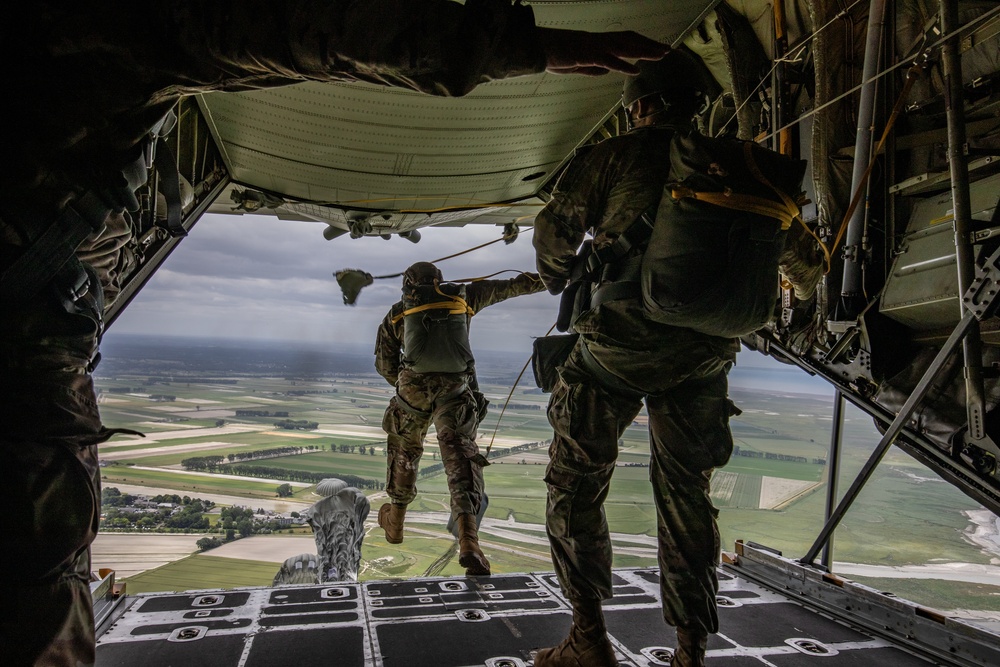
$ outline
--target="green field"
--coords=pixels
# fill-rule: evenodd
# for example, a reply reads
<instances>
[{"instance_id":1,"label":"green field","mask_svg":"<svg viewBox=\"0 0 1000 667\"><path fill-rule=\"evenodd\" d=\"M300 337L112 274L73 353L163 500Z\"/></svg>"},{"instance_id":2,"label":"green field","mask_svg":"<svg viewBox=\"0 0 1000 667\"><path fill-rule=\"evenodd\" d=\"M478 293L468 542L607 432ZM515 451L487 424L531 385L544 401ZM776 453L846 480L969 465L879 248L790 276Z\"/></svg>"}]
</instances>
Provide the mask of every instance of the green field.
<instances>
[{"instance_id":1,"label":"green field","mask_svg":"<svg viewBox=\"0 0 1000 667\"><path fill-rule=\"evenodd\" d=\"M138 470L122 465L109 465L101 468L102 485L106 487L114 486L115 482L172 489L191 495L196 492L244 496L250 498L275 498L276 485L272 483L233 479L203 475L192 475L159 470Z\"/></svg>"},{"instance_id":2,"label":"green field","mask_svg":"<svg viewBox=\"0 0 1000 667\"><path fill-rule=\"evenodd\" d=\"M149 432L177 430L162 419L213 430L217 420L270 430L273 418L235 418L235 408L289 411L290 418L317 421L325 429L371 426L373 435L327 435L310 439L254 432L186 437L154 444L165 449L152 455L128 458L128 452L152 447L143 441L106 450L127 456L122 461L147 466L175 466L188 456L221 455L280 446L326 445L323 451L255 461L247 465L385 480L385 459L380 444L374 456L329 451L330 445L383 442L377 430L391 389L372 376L306 383L266 377L241 377L237 386L176 382L144 388L145 393L176 394L176 403L154 403L140 396L113 394L100 406L106 425ZM828 456L831 400L820 397L779 398L765 393L737 392L733 397L744 413L731 421L736 445L745 450L805 457L806 463L734 456L722 471L734 486L730 498L720 505L719 527L724 549L733 550L736 540L751 540L795 557L807 552L824 524L825 484L781 510L757 510L764 476L811 482L822 480L826 467L813 461ZM890 451L834 535L834 560L879 565L923 564L933 560L988 564L990 557L961 537L971 524L961 511L978 509L978 505L899 450ZM544 482L545 446L498 460L484 470L491 519L544 525L546 488ZM133 577L129 592L270 584L276 565L212 557L209 552ZM454 544L441 526L439 537L408 537L404 545L387 545L375 529L365 540L362 578L410 577L424 574ZM617 467L605 509L612 532L655 536L656 524L648 467ZM276 484L185 475L168 471L134 470L122 464L100 469L105 487L117 482L169 488L185 494L216 493L254 498L274 498ZM892 579L877 584L928 606L995 609L998 596L994 587ZM880 438L869 417L848 405L840 489L846 489ZM511 409L505 412L496 436L541 442L552 436L543 410ZM546 548L484 534L484 542L530 550L537 558L523 558L502 549L491 552L495 572L547 571ZM410 511L448 511L446 480L441 473L418 480L419 494ZM642 424L633 424L621 439L619 462L649 464L648 433ZM492 402L488 419L480 426L480 447L489 443L509 387L483 385ZM655 560L616 553L615 566L652 566ZM512 402L545 406L545 395L515 393ZM205 442L232 442L232 446L203 450L179 449ZM429 439L421 466L436 465L434 441ZM303 388L338 392L291 397L284 392ZM142 377L107 382L111 385L140 387ZM454 559L441 574L462 573ZM311 499L310 489L296 488L296 498ZM383 500L373 500L373 513Z\"/></svg>"},{"instance_id":3,"label":"green field","mask_svg":"<svg viewBox=\"0 0 1000 667\"><path fill-rule=\"evenodd\" d=\"M196 554L125 579L127 594L255 586L270 586L279 567L272 563L219 557L202 554Z\"/></svg>"},{"instance_id":4,"label":"green field","mask_svg":"<svg viewBox=\"0 0 1000 667\"><path fill-rule=\"evenodd\" d=\"M351 475L378 480L385 480L386 460L383 452L377 450L376 455L364 454L354 454L326 451L276 458L243 462L238 464L243 466L292 470L326 473L333 477L339 474ZM424 466L436 463L428 451L420 463Z\"/></svg>"}]
</instances>

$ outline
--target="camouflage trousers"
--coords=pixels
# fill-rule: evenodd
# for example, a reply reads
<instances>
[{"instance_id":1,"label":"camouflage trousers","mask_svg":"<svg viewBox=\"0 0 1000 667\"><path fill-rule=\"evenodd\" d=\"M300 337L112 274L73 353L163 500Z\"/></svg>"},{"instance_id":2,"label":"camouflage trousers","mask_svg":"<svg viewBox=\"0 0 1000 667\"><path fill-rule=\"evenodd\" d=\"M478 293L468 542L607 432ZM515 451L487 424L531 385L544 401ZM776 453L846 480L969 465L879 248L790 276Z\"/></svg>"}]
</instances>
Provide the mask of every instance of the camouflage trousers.
<instances>
[{"instance_id":1,"label":"camouflage trousers","mask_svg":"<svg viewBox=\"0 0 1000 667\"><path fill-rule=\"evenodd\" d=\"M645 395L603 385L587 369L579 346L585 344L582 337L560 370L560 379L549 398L548 419L554 430L545 480L548 488L546 522L554 566L564 593L571 599L607 599L612 597L612 547L603 505L608 493L618 453L619 439L638 414L645 399L649 420L651 458L650 475L657 518L658 554L664 619L672 626L718 632L716 601L720 540L716 519L719 514L709 498L712 469L728 462L733 444L728 421L735 408L727 397L729 359L706 360L696 375L670 379L650 368L625 369L632 385L647 388Z\"/></svg>"},{"instance_id":2,"label":"camouflage trousers","mask_svg":"<svg viewBox=\"0 0 1000 667\"><path fill-rule=\"evenodd\" d=\"M14 443L5 439L2 444L5 460L15 471L14 484L3 495L11 494L4 502L13 532L8 558L15 564L6 590L12 601L0 622L0 645L4 645L4 663L10 665L69 666L90 665L95 662L95 636L93 606L90 590L91 572L90 545L96 536L100 509L100 488L96 444L79 448L47 444Z\"/></svg>"},{"instance_id":3,"label":"camouflage trousers","mask_svg":"<svg viewBox=\"0 0 1000 667\"><path fill-rule=\"evenodd\" d=\"M100 510L100 486L97 445L112 434L102 426L88 365L97 345L97 324L87 317L71 314L41 298L32 304L8 310L13 316L2 325L4 346L0 354L0 401L6 414L0 439L0 450L9 471L0 497L8 530L4 549L11 565L5 592L12 601L0 617L0 637L5 665L80 666L95 662L95 631L90 586L91 577L90 546L97 533Z\"/></svg>"},{"instance_id":4,"label":"camouflage trousers","mask_svg":"<svg viewBox=\"0 0 1000 667\"><path fill-rule=\"evenodd\" d=\"M416 483L419 463L424 451L424 441L430 425L434 425L450 494L452 516L464 513L478 514L484 493L483 458L475 441L482 407L485 408L485 399L470 387L471 377L467 374L419 374L403 369L398 376L396 396L392 398L383 418L383 428L387 434L387 494L395 504L409 505L417 495Z\"/></svg>"}]
</instances>

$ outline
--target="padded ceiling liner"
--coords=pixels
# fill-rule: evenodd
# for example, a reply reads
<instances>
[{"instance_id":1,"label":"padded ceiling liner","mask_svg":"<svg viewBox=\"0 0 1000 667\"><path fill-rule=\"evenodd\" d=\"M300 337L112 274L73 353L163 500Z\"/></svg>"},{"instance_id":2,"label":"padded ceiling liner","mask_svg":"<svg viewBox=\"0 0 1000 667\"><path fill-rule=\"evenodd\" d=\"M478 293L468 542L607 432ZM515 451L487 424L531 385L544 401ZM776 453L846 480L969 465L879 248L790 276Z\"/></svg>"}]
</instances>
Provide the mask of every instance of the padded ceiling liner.
<instances>
[{"instance_id":1,"label":"padded ceiling liner","mask_svg":"<svg viewBox=\"0 0 1000 667\"><path fill-rule=\"evenodd\" d=\"M428 216L415 211L481 207L500 202L532 202L532 198L573 152L612 113L620 98L622 75L612 74L599 77L541 74L485 83L464 98L443 98L364 83L305 83L265 91L202 95L199 102L236 184L277 194L294 203L288 209L307 218L341 222L340 216L307 203L332 205L340 209L386 212L386 224L396 231L426 225ZM635 30L660 41L677 42L717 2L709 0L597 0L576 2L532 2L538 26L594 31ZM446 224L462 223L452 215Z\"/></svg>"}]
</instances>

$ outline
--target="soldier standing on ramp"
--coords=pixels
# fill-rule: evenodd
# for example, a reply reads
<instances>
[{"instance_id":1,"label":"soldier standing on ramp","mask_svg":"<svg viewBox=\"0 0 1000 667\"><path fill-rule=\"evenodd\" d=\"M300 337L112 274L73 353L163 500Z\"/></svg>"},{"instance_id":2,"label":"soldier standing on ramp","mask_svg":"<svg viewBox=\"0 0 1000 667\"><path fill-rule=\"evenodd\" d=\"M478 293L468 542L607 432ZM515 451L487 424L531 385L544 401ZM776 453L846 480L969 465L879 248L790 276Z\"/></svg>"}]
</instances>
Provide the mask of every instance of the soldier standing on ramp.
<instances>
[{"instance_id":1,"label":"soldier standing on ramp","mask_svg":"<svg viewBox=\"0 0 1000 667\"><path fill-rule=\"evenodd\" d=\"M483 308L515 296L543 291L544 287L537 274L525 273L508 280L478 280L466 286L443 282L440 270L430 262L417 262L403 273L403 299L393 306L379 327L375 351L377 372L397 389L384 415L383 428L388 436L387 493L392 501L381 506L377 520L390 544L402 543L405 511L416 495L416 481L424 440L430 424L434 424L451 496L451 513L458 530L459 561L469 575L490 575L490 564L479 546L477 519L484 497L483 466L488 464L475 442L477 428L486 411L487 401L478 388L468 333L470 318Z\"/></svg>"},{"instance_id":2,"label":"soldier standing on ramp","mask_svg":"<svg viewBox=\"0 0 1000 667\"><path fill-rule=\"evenodd\" d=\"M741 299L732 305L734 288L686 319L651 310L646 286L668 275L673 279L656 297L698 272L703 286L732 281L760 286L765 319L774 312L780 270L808 292L821 275L815 271L788 271L791 259L774 254L774 263L734 272L733 233L753 228L772 252L785 246L784 230L799 213L788 192L797 193L805 165L748 142L704 138L695 131L692 120L705 106L710 80L702 64L684 50L675 50L659 61L641 64L639 74L626 79L622 99L632 128L577 155L564 172L549 203L537 217L533 241L539 273L550 292L576 295L569 323L579 337L558 369L547 411L554 432L545 479L548 488L546 522L553 561L562 588L574 611L570 635L558 646L538 651L534 667L615 667L618 663L606 629L601 601L612 597L612 547L603 505L609 489L621 437L645 403L649 418L650 474L656 511L661 594L664 620L677 631L671 667L704 667L708 636L720 629L716 601L720 538L709 486L713 470L726 464L734 447L728 419L739 412L729 399L727 375L739 351L740 317L757 299ZM738 176L741 167L760 176L739 179L733 186L764 188L765 194L735 198L754 203L748 208L687 202L692 197L718 193L677 189L696 168L702 182ZM713 154L707 162L690 146L726 148L740 157L731 169ZM695 234L677 243L664 243L660 234L681 229L693 228ZM764 165L780 164L775 182L785 186L780 191L763 177ZM695 288L672 291L681 303L696 304ZM652 228L642 218L649 210L657 211ZM580 280L574 267L587 266ZM583 241L588 231L593 235L592 245Z\"/></svg>"}]
</instances>

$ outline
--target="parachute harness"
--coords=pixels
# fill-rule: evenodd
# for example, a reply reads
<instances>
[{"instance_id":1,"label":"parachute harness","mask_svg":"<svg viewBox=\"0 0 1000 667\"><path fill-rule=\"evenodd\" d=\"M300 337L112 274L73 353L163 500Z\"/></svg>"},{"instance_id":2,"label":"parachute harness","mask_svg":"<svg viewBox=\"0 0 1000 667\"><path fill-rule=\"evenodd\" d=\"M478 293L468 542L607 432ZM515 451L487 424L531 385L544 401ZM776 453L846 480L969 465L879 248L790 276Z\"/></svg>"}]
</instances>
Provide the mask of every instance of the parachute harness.
<instances>
[{"instance_id":1,"label":"parachute harness","mask_svg":"<svg viewBox=\"0 0 1000 667\"><path fill-rule=\"evenodd\" d=\"M794 219L801 219L799 206L786 194L771 184L761 172L753 158L751 142L746 142L744 146L744 154L747 166L757 180L772 190L782 199L781 203L762 197L734 192L727 190L723 192L699 191L683 186L672 187L671 194L674 199L689 198L726 208L757 214L780 220L782 230L787 230Z\"/></svg>"},{"instance_id":2,"label":"parachute harness","mask_svg":"<svg viewBox=\"0 0 1000 667\"><path fill-rule=\"evenodd\" d=\"M439 281L435 279L434 284L435 292L439 295L444 297L449 301L443 301L424 304L407 309L390 319L393 325L408 315L435 309L447 309L450 315L456 315L465 314L471 317L476 313L467 303L463 298L446 294L439 289Z\"/></svg>"}]
</instances>

